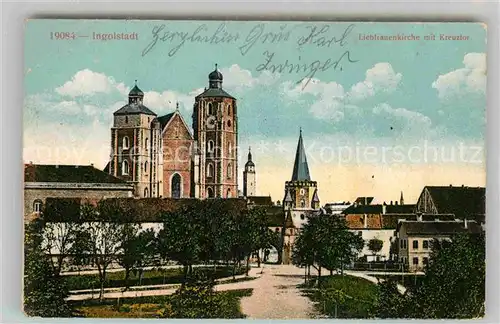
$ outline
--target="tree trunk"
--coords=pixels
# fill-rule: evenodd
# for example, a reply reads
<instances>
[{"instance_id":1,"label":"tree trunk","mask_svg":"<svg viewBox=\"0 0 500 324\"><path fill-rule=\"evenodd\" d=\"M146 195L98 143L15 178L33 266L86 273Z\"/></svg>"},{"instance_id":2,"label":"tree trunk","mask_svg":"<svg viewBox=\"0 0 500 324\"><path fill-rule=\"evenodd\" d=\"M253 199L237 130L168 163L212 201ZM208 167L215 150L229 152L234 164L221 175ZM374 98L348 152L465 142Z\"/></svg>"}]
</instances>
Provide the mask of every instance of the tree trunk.
<instances>
[{"instance_id":1,"label":"tree trunk","mask_svg":"<svg viewBox=\"0 0 500 324\"><path fill-rule=\"evenodd\" d=\"M318 269L318 289L321 285L321 266L319 266Z\"/></svg>"},{"instance_id":2,"label":"tree trunk","mask_svg":"<svg viewBox=\"0 0 500 324\"><path fill-rule=\"evenodd\" d=\"M249 274L250 264L250 255L247 256L246 265L246 276L250 275Z\"/></svg>"},{"instance_id":3,"label":"tree trunk","mask_svg":"<svg viewBox=\"0 0 500 324\"><path fill-rule=\"evenodd\" d=\"M260 254L258 251L257 255L258 267L259 269L261 267L261 263Z\"/></svg>"},{"instance_id":4,"label":"tree trunk","mask_svg":"<svg viewBox=\"0 0 500 324\"><path fill-rule=\"evenodd\" d=\"M123 290L124 292L128 290L130 286L129 281L130 273L130 269L131 268L127 267L125 269L125 280L124 278L125 284L125 289Z\"/></svg>"},{"instance_id":5,"label":"tree trunk","mask_svg":"<svg viewBox=\"0 0 500 324\"><path fill-rule=\"evenodd\" d=\"M185 284L187 278L188 272L188 267L187 265L183 265L183 284Z\"/></svg>"},{"instance_id":6,"label":"tree trunk","mask_svg":"<svg viewBox=\"0 0 500 324\"><path fill-rule=\"evenodd\" d=\"M333 276L333 270L330 270L330 276Z\"/></svg>"},{"instance_id":7,"label":"tree trunk","mask_svg":"<svg viewBox=\"0 0 500 324\"><path fill-rule=\"evenodd\" d=\"M106 277L106 271L104 268L102 271L101 281L99 297L101 304L104 298L104 285Z\"/></svg>"},{"instance_id":8,"label":"tree trunk","mask_svg":"<svg viewBox=\"0 0 500 324\"><path fill-rule=\"evenodd\" d=\"M236 261L233 262L232 275L234 281L235 279L236 264Z\"/></svg>"}]
</instances>

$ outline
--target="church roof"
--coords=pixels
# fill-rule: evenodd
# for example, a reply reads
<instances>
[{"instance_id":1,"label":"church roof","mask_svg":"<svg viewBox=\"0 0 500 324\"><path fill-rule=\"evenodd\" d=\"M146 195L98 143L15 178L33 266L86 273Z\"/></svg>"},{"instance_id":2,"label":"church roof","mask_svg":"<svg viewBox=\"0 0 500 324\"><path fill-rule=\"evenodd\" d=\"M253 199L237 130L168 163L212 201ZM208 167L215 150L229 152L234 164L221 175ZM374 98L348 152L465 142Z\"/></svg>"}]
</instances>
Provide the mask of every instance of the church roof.
<instances>
[{"instance_id":1,"label":"church roof","mask_svg":"<svg viewBox=\"0 0 500 324\"><path fill-rule=\"evenodd\" d=\"M311 181L307 160L303 143L302 135L302 131L300 131L299 139L297 147L294 165L292 177L291 181L297 181L304 180Z\"/></svg>"},{"instance_id":2,"label":"church roof","mask_svg":"<svg viewBox=\"0 0 500 324\"><path fill-rule=\"evenodd\" d=\"M129 93L129 97L131 95L140 95L138 96L144 95L143 91L142 90L138 88L137 84L135 84L135 85Z\"/></svg>"},{"instance_id":3,"label":"church roof","mask_svg":"<svg viewBox=\"0 0 500 324\"><path fill-rule=\"evenodd\" d=\"M161 128L162 129L167 125L172 118L174 116L175 112L174 112L158 117L158 121L160 122Z\"/></svg>"},{"instance_id":4,"label":"church roof","mask_svg":"<svg viewBox=\"0 0 500 324\"><path fill-rule=\"evenodd\" d=\"M156 116L156 114L148 108L142 104L136 103L129 103L124 106L115 112L114 113L115 116L120 115L143 114L155 116Z\"/></svg>"},{"instance_id":5,"label":"church roof","mask_svg":"<svg viewBox=\"0 0 500 324\"><path fill-rule=\"evenodd\" d=\"M221 88L208 88L202 93L197 96L196 97L196 98L211 97L224 97L234 99L236 99Z\"/></svg>"}]
</instances>

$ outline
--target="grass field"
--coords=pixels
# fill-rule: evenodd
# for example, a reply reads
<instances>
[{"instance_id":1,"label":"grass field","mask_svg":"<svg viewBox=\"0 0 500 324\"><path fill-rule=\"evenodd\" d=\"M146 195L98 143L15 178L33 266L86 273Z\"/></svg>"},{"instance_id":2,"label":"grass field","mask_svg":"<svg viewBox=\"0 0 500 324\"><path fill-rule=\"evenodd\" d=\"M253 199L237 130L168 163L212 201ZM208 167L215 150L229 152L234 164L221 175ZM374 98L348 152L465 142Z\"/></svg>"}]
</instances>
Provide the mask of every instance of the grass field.
<instances>
[{"instance_id":1,"label":"grass field","mask_svg":"<svg viewBox=\"0 0 500 324\"><path fill-rule=\"evenodd\" d=\"M378 294L378 286L362 278L354 277L346 275L329 276L321 277L321 282L320 289L303 286L304 292L315 304L316 309L321 313L331 318L370 318L370 310L376 301Z\"/></svg>"},{"instance_id":2,"label":"grass field","mask_svg":"<svg viewBox=\"0 0 500 324\"><path fill-rule=\"evenodd\" d=\"M155 270L147 270L143 272L142 280L139 279L138 273L130 273L129 284L131 286L138 286L181 283L183 279L183 268L173 268L175 269ZM100 287L98 274L93 274L91 275L78 275L64 276L63 279L66 283L69 290L89 289L93 288L98 290ZM106 281L104 285L105 288L118 287L125 287L126 285L124 278L125 274L124 270L117 272L110 272L106 274ZM201 268L196 268L196 271L203 271L210 275L215 279L223 278L232 276L232 268L220 266L214 271L213 267ZM236 275L243 274L245 270L243 269L237 269Z\"/></svg>"},{"instance_id":3,"label":"grass field","mask_svg":"<svg viewBox=\"0 0 500 324\"><path fill-rule=\"evenodd\" d=\"M101 303L97 300L89 300L74 302L71 303L77 313L76 316L80 317L95 318L158 318L165 307L169 302L170 296L150 296L148 297L127 298L117 299L106 299ZM227 301L228 309L228 318L243 318L246 316L241 313L240 302L240 298L252 295L252 289L243 289L241 290L235 290L220 292L216 293L223 295Z\"/></svg>"}]
</instances>

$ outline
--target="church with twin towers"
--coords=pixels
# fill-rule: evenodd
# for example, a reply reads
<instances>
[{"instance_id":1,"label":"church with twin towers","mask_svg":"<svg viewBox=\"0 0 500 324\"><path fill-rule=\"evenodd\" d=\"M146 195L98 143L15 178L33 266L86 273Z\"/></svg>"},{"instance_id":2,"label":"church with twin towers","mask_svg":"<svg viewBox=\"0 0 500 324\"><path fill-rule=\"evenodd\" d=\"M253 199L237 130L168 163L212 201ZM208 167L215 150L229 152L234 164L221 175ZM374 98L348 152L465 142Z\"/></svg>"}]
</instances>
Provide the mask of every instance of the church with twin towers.
<instances>
[{"instance_id":1,"label":"church with twin towers","mask_svg":"<svg viewBox=\"0 0 500 324\"><path fill-rule=\"evenodd\" d=\"M138 87L137 82L128 95L128 103L114 112L113 126L111 130L111 151L110 160L105 169L109 174L133 184L135 197L144 198L152 197L175 198L232 198L257 196L256 187L256 167L249 149L247 161L243 167L243 190L238 190L238 110L237 100L223 89L223 75L215 65L215 70L208 74L208 87L194 98L191 127L190 128L180 113L178 104L173 112L160 116L144 105L144 92ZM292 178L286 182L283 203L283 207L299 213L303 210L319 209L319 200L316 185L310 178L301 132L300 131Z\"/></svg>"}]
</instances>

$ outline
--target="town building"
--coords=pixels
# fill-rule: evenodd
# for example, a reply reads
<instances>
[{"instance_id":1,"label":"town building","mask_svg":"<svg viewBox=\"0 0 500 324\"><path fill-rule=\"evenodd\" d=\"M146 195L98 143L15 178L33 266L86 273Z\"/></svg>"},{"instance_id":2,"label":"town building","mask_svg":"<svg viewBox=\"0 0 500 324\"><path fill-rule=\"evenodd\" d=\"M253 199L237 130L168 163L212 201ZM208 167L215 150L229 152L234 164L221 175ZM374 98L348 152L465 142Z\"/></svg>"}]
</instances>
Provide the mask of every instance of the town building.
<instances>
[{"instance_id":1,"label":"town building","mask_svg":"<svg viewBox=\"0 0 500 324\"><path fill-rule=\"evenodd\" d=\"M358 197L352 205L344 210L342 214L350 231L359 234L365 242L365 246L358 256L364 258L368 261L387 261L397 257L391 247L394 243L394 234L399 220L410 219L415 219L415 205L411 204L401 204L404 200L401 193L400 201L378 204L371 204L373 201L373 197ZM382 248L379 252L375 253L369 249L368 242L373 239L377 239L382 241Z\"/></svg>"},{"instance_id":2,"label":"town building","mask_svg":"<svg viewBox=\"0 0 500 324\"><path fill-rule=\"evenodd\" d=\"M134 189L132 184L108 174L90 165L49 165L33 164L32 163L24 165L24 217L25 221L29 221L39 216L43 212L47 198L83 198L96 199L117 198L132 197Z\"/></svg>"},{"instance_id":3,"label":"town building","mask_svg":"<svg viewBox=\"0 0 500 324\"><path fill-rule=\"evenodd\" d=\"M475 221L463 220L443 221L439 220L425 221L424 220L410 221L406 220L399 223L397 230L397 238L399 253L399 261L407 266L409 271L414 272L420 272L424 270L429 261L433 240L451 240L452 236L459 233L477 234L482 232L482 226Z\"/></svg>"},{"instance_id":4,"label":"town building","mask_svg":"<svg viewBox=\"0 0 500 324\"><path fill-rule=\"evenodd\" d=\"M252 157L251 150L249 147L248 159L245 165L244 171L243 174L243 196L248 197L256 196L256 177L255 164L252 160Z\"/></svg>"},{"instance_id":5,"label":"town building","mask_svg":"<svg viewBox=\"0 0 500 324\"><path fill-rule=\"evenodd\" d=\"M237 100L222 88L223 76L216 66L215 70L208 75L209 85L202 93L195 97L192 118L192 133L176 106L176 111L159 117L150 109L144 105L144 93L136 84L129 94L128 104L114 112L114 122L111 131L111 159L105 170L114 176L133 184L135 197L202 198L225 198L238 197L238 137ZM254 190L256 184L252 181Z\"/></svg>"}]
</instances>

